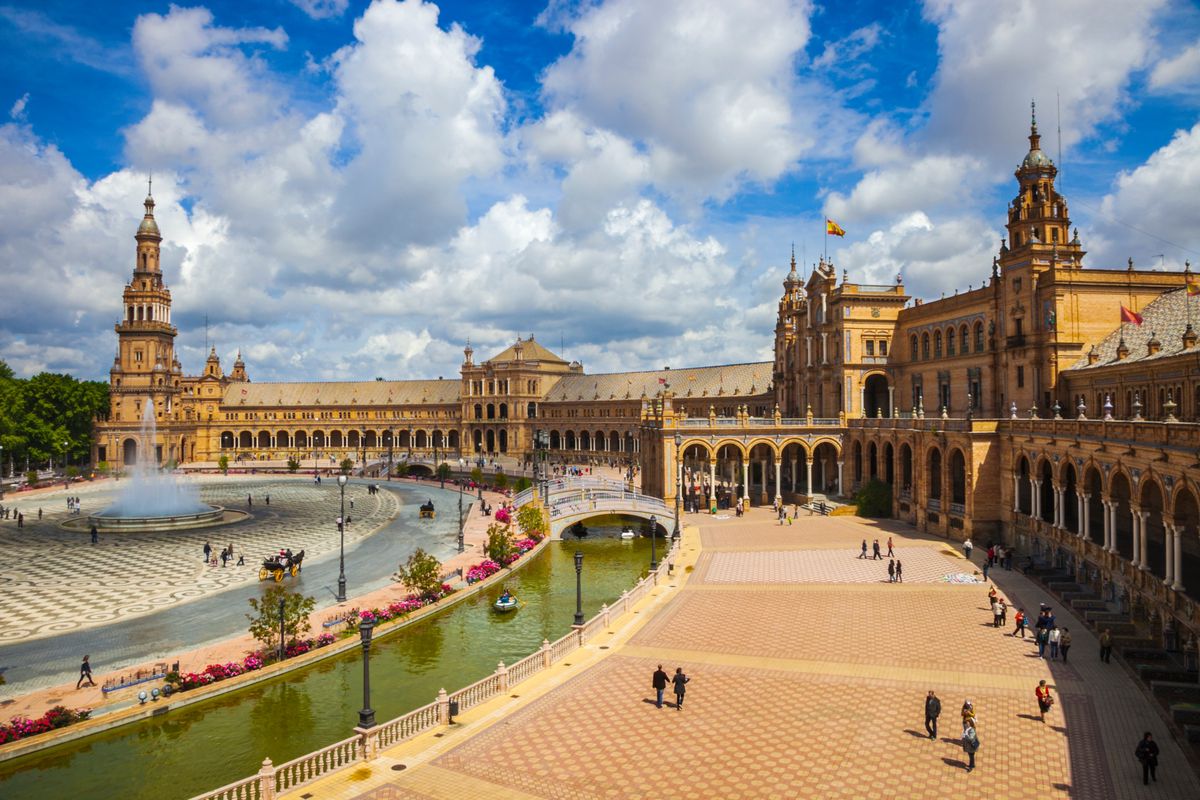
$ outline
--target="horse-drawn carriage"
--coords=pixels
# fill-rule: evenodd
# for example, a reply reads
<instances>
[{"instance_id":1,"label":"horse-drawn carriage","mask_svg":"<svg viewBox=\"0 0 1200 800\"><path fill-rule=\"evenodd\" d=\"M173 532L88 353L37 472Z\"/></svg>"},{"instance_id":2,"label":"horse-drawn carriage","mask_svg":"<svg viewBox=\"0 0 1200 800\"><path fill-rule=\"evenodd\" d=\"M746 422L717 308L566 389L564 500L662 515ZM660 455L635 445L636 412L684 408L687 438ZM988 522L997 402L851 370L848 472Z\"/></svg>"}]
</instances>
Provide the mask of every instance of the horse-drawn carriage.
<instances>
[{"instance_id":1,"label":"horse-drawn carriage","mask_svg":"<svg viewBox=\"0 0 1200 800\"><path fill-rule=\"evenodd\" d=\"M434 519L436 515L434 505L431 499L419 507L419 519Z\"/></svg>"},{"instance_id":2,"label":"horse-drawn carriage","mask_svg":"<svg viewBox=\"0 0 1200 800\"><path fill-rule=\"evenodd\" d=\"M293 554L290 550L263 560L258 576L260 581L272 576L275 582L282 582L285 573L295 577L301 571L305 550Z\"/></svg>"}]
</instances>

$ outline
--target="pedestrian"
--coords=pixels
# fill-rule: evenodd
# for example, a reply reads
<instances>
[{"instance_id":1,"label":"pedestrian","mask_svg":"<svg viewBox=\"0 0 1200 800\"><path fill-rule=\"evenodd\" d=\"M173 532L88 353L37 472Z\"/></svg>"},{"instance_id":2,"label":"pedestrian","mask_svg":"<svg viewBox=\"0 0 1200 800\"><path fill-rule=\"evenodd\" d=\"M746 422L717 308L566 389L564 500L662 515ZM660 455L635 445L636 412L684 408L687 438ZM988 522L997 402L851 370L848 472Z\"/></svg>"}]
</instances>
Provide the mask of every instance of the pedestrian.
<instances>
[{"instance_id":1,"label":"pedestrian","mask_svg":"<svg viewBox=\"0 0 1200 800\"><path fill-rule=\"evenodd\" d=\"M269 506L270 504L270 497L268 492L265 496L265 505Z\"/></svg>"},{"instance_id":2,"label":"pedestrian","mask_svg":"<svg viewBox=\"0 0 1200 800\"><path fill-rule=\"evenodd\" d=\"M868 544L865 538L862 541L860 559L866 559L867 557Z\"/></svg>"},{"instance_id":3,"label":"pedestrian","mask_svg":"<svg viewBox=\"0 0 1200 800\"><path fill-rule=\"evenodd\" d=\"M990 562L987 560L985 560L982 566L982 573L984 582L987 582L990 568Z\"/></svg>"},{"instance_id":4,"label":"pedestrian","mask_svg":"<svg viewBox=\"0 0 1200 800\"><path fill-rule=\"evenodd\" d=\"M686 685L690 680L683 672L682 667L677 667L676 672L672 679L673 686L676 699L676 706L677 710L681 710L684 699Z\"/></svg>"},{"instance_id":5,"label":"pedestrian","mask_svg":"<svg viewBox=\"0 0 1200 800\"><path fill-rule=\"evenodd\" d=\"M888 579L891 584L895 582L895 560L889 560L888 569Z\"/></svg>"},{"instance_id":6,"label":"pedestrian","mask_svg":"<svg viewBox=\"0 0 1200 800\"><path fill-rule=\"evenodd\" d=\"M244 553L239 553L238 560L235 566L244 566L245 564L244 557Z\"/></svg>"},{"instance_id":7,"label":"pedestrian","mask_svg":"<svg viewBox=\"0 0 1200 800\"><path fill-rule=\"evenodd\" d=\"M42 520L43 516L43 511L41 507L39 507L38 510L38 517L37 517L39 521Z\"/></svg>"},{"instance_id":8,"label":"pedestrian","mask_svg":"<svg viewBox=\"0 0 1200 800\"><path fill-rule=\"evenodd\" d=\"M1059 628L1055 627L1049 630L1048 639L1050 647L1051 659L1055 661L1058 657L1058 653L1061 636L1061 632Z\"/></svg>"},{"instance_id":9,"label":"pedestrian","mask_svg":"<svg viewBox=\"0 0 1200 800\"><path fill-rule=\"evenodd\" d=\"M969 537L964 541L963 546L965 556L969 561L971 558L973 543Z\"/></svg>"},{"instance_id":10,"label":"pedestrian","mask_svg":"<svg viewBox=\"0 0 1200 800\"><path fill-rule=\"evenodd\" d=\"M1104 663L1110 663L1112 648L1112 637L1109 629L1104 629L1099 638L1099 650L1100 660Z\"/></svg>"},{"instance_id":11,"label":"pedestrian","mask_svg":"<svg viewBox=\"0 0 1200 800\"><path fill-rule=\"evenodd\" d=\"M1068 658L1068 654L1071 644L1071 636L1069 632L1069 629L1064 627L1062 630L1060 638L1059 647L1063 662L1067 664Z\"/></svg>"},{"instance_id":12,"label":"pedestrian","mask_svg":"<svg viewBox=\"0 0 1200 800\"><path fill-rule=\"evenodd\" d=\"M249 493L247 497L247 502L248 508L252 508L252 497Z\"/></svg>"},{"instance_id":13,"label":"pedestrian","mask_svg":"<svg viewBox=\"0 0 1200 800\"><path fill-rule=\"evenodd\" d=\"M203 548L205 562L207 563L210 561L211 557L212 548L210 543L206 541Z\"/></svg>"},{"instance_id":14,"label":"pedestrian","mask_svg":"<svg viewBox=\"0 0 1200 800\"><path fill-rule=\"evenodd\" d=\"M903 582L902 569L902 563L898 558L896 561L896 580L899 584Z\"/></svg>"},{"instance_id":15,"label":"pedestrian","mask_svg":"<svg viewBox=\"0 0 1200 800\"><path fill-rule=\"evenodd\" d=\"M973 718L966 721L962 735L962 744L964 751L968 757L967 773L973 771L976 765L975 759L977 750L979 749L980 743L977 733L974 719Z\"/></svg>"},{"instance_id":16,"label":"pedestrian","mask_svg":"<svg viewBox=\"0 0 1200 800\"><path fill-rule=\"evenodd\" d=\"M887 542L887 556L890 558L894 557L893 541L891 536L889 536Z\"/></svg>"},{"instance_id":17,"label":"pedestrian","mask_svg":"<svg viewBox=\"0 0 1200 800\"><path fill-rule=\"evenodd\" d=\"M873 556L872 560L879 560L882 558L881 554L880 545L877 539L873 539Z\"/></svg>"},{"instance_id":18,"label":"pedestrian","mask_svg":"<svg viewBox=\"0 0 1200 800\"><path fill-rule=\"evenodd\" d=\"M1151 779L1157 782L1156 769L1158 761L1159 749L1152 736L1151 732L1147 731L1135 749L1135 756L1141 762L1143 770L1143 785L1148 785Z\"/></svg>"},{"instance_id":19,"label":"pedestrian","mask_svg":"<svg viewBox=\"0 0 1200 800\"><path fill-rule=\"evenodd\" d=\"M937 735L937 724L941 709L941 704L934 691L930 690L925 701L925 727L930 739L936 739Z\"/></svg>"},{"instance_id":20,"label":"pedestrian","mask_svg":"<svg viewBox=\"0 0 1200 800\"><path fill-rule=\"evenodd\" d=\"M998 598L993 598L991 604L991 608L993 616L993 627L999 628L1001 624L1001 617L1000 604Z\"/></svg>"},{"instance_id":21,"label":"pedestrian","mask_svg":"<svg viewBox=\"0 0 1200 800\"><path fill-rule=\"evenodd\" d=\"M1000 598L999 602L1000 608L1000 622L999 627L1002 628L1006 626L1007 622L1007 615L1008 605L1005 599Z\"/></svg>"},{"instance_id":22,"label":"pedestrian","mask_svg":"<svg viewBox=\"0 0 1200 800\"><path fill-rule=\"evenodd\" d=\"M961 710L961 714L964 727L967 725L968 721L975 723L976 715L973 705L969 699L965 700Z\"/></svg>"},{"instance_id":23,"label":"pedestrian","mask_svg":"<svg viewBox=\"0 0 1200 800\"><path fill-rule=\"evenodd\" d=\"M1054 703L1054 698L1052 697L1050 687L1046 686L1046 682L1043 678L1035 690L1042 722L1045 723L1045 714L1050 711Z\"/></svg>"},{"instance_id":24,"label":"pedestrian","mask_svg":"<svg viewBox=\"0 0 1200 800\"><path fill-rule=\"evenodd\" d=\"M1035 636L1035 640L1038 648L1038 657L1044 659L1045 657L1045 653L1049 638L1049 633L1047 629L1043 627L1038 628Z\"/></svg>"},{"instance_id":25,"label":"pedestrian","mask_svg":"<svg viewBox=\"0 0 1200 800\"><path fill-rule=\"evenodd\" d=\"M1022 638L1025 639L1025 627L1026 617L1023 609L1019 609L1016 614L1014 620L1014 630L1011 635L1015 638L1019 631Z\"/></svg>"},{"instance_id":26,"label":"pedestrian","mask_svg":"<svg viewBox=\"0 0 1200 800\"><path fill-rule=\"evenodd\" d=\"M229 549L222 549L220 556L221 564L222 568L227 567L227 562L232 555Z\"/></svg>"},{"instance_id":27,"label":"pedestrian","mask_svg":"<svg viewBox=\"0 0 1200 800\"><path fill-rule=\"evenodd\" d=\"M96 526L92 525L90 529L90 534L91 542L93 545L98 543L98 530Z\"/></svg>"},{"instance_id":28,"label":"pedestrian","mask_svg":"<svg viewBox=\"0 0 1200 800\"><path fill-rule=\"evenodd\" d=\"M668 683L669 677L660 663L652 676L652 686L656 693L656 708L662 708L664 693Z\"/></svg>"},{"instance_id":29,"label":"pedestrian","mask_svg":"<svg viewBox=\"0 0 1200 800\"><path fill-rule=\"evenodd\" d=\"M80 676L76 687L77 691L81 686L85 678L89 685L93 687L96 685L92 677L92 670L89 662L90 656L84 655L80 668Z\"/></svg>"},{"instance_id":30,"label":"pedestrian","mask_svg":"<svg viewBox=\"0 0 1200 800\"><path fill-rule=\"evenodd\" d=\"M18 529L23 529L23 524L24 519L23 517L23 513L18 513L17 516Z\"/></svg>"},{"instance_id":31,"label":"pedestrian","mask_svg":"<svg viewBox=\"0 0 1200 800\"><path fill-rule=\"evenodd\" d=\"M1011 572L1014 556L1014 551L1010 548L1005 548L1005 569Z\"/></svg>"}]
</instances>

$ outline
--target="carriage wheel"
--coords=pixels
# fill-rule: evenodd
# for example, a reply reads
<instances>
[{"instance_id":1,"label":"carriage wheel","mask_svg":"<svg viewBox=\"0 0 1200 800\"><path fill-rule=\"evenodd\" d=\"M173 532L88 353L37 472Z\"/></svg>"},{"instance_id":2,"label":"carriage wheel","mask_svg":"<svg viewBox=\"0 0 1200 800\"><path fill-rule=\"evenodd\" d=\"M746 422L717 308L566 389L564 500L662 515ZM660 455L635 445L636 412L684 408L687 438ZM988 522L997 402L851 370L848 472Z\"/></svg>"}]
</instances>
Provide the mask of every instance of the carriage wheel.
<instances>
[{"instance_id":1,"label":"carriage wheel","mask_svg":"<svg viewBox=\"0 0 1200 800\"><path fill-rule=\"evenodd\" d=\"M258 576L259 580L264 580L268 577L269 573L267 569L264 567L260 569Z\"/></svg>"},{"instance_id":2,"label":"carriage wheel","mask_svg":"<svg viewBox=\"0 0 1200 800\"><path fill-rule=\"evenodd\" d=\"M284 570L281 568L277 568L274 572L274 578L275 582L282 582L284 574Z\"/></svg>"},{"instance_id":3,"label":"carriage wheel","mask_svg":"<svg viewBox=\"0 0 1200 800\"><path fill-rule=\"evenodd\" d=\"M299 570L299 565L292 565L290 569L290 573L293 578L298 574Z\"/></svg>"}]
</instances>

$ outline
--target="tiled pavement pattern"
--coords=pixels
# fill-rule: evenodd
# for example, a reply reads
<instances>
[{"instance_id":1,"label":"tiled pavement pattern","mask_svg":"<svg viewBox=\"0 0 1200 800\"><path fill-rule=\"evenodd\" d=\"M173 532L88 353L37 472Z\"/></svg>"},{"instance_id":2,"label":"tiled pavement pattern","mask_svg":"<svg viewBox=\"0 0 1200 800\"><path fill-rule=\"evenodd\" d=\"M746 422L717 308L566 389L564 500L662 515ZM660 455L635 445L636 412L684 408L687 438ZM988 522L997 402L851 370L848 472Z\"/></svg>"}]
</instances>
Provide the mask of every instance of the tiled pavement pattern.
<instances>
[{"instance_id":1,"label":"tiled pavement pattern","mask_svg":"<svg viewBox=\"0 0 1200 800\"><path fill-rule=\"evenodd\" d=\"M618 644L607 657L509 714L469 722L456 743L428 758L399 748L384 755L410 766L403 772L365 770L304 789L305 797L398 800L421 798L823 798L827 797L1136 798L1196 799L1200 786L1149 701L1119 666L1098 663L1095 639L1080 625L1071 625L1075 642L1070 665L1037 659L1032 646L989 627L984 587L924 583L901 586L856 583L854 558L823 562L830 572L785 584L706 583L700 570L624 645ZM749 550L782 549L767 520L751 518L704 531L704 543L727 549L741 541ZM654 708L649 683L654 663L683 667L692 678L684 710ZM976 771L967 774L960 745L959 707L965 697L976 704L982 743ZM1145 790L1132 751L1143 730L1153 731L1163 751L1158 785ZM991 575L1000 590L1034 605L1051 600L1019 574L1004 571ZM923 697L931 687L943 698L940 739L932 742L923 733ZM1044 724L1037 718L1033 689L1041 677L1053 684L1059 701ZM833 538L845 538L845 520L821 520L809 529L805 546L828 530ZM934 540L895 534L898 548L940 550Z\"/></svg>"},{"instance_id":2,"label":"tiled pavement pattern","mask_svg":"<svg viewBox=\"0 0 1200 800\"><path fill-rule=\"evenodd\" d=\"M0 522L0 643L44 637L142 615L256 579L262 557L285 547L306 551L306 560L338 547L335 521L339 502L337 484L331 480L319 486L299 480L210 479L200 484L204 502L247 511L247 494L253 495L252 521L201 530L164 533L101 535L100 544L90 545L87 527L68 531L59 524L72 519L65 507L66 494L3 500L25 513L25 528L18 530L14 519ZM370 497L364 485L349 484L346 493L348 513L352 520L346 535L348 544L371 533L399 512L399 500L388 491ZM210 542L215 555L229 543L245 554L246 566L210 567L203 565L203 543ZM111 488L82 487L71 492L80 496L84 514L104 508L115 495ZM37 521L37 507L44 509L43 520ZM269 492L271 505L264 503Z\"/></svg>"},{"instance_id":3,"label":"tiled pavement pattern","mask_svg":"<svg viewBox=\"0 0 1200 800\"><path fill-rule=\"evenodd\" d=\"M758 550L751 552L720 552L704 555L696 569L697 577L708 583L746 583L763 584L821 582L888 583L888 560L862 559L845 549L819 549L815 550ZM941 582L944 575L965 571L963 558L945 556L950 551L932 547L909 547L896 554L902 566L903 584Z\"/></svg>"}]
</instances>

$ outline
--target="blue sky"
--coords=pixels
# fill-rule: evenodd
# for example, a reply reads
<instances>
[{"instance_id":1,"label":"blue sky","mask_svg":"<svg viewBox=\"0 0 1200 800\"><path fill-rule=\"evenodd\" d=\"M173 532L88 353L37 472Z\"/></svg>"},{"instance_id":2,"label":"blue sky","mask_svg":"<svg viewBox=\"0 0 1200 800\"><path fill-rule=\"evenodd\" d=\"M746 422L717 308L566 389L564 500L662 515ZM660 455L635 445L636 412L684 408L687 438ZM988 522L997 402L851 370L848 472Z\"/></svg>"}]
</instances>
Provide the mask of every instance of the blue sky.
<instances>
[{"instance_id":1,"label":"blue sky","mask_svg":"<svg viewBox=\"0 0 1200 800\"><path fill-rule=\"evenodd\" d=\"M613 0L487 3L306 0L204 3L0 2L0 234L0 256L8 301L0 318L0 354L23 375L49 368L99 378L107 370L148 172L152 172L184 369L199 370L207 334L226 360L242 349L255 380L429 377L455 374L467 339L485 355L530 332L592 371L768 359L775 307L792 242L810 265L824 246L821 221L830 215L849 232L829 252L851 281L884 282L901 273L911 294L931 298L986 279L1036 98L1044 144L1058 161L1056 126L1061 122L1063 183L1092 267L1200 263L1200 231L1194 212L1200 172L1200 12L1189 2L1083 0L824 4L805 0Z\"/></svg>"}]
</instances>

